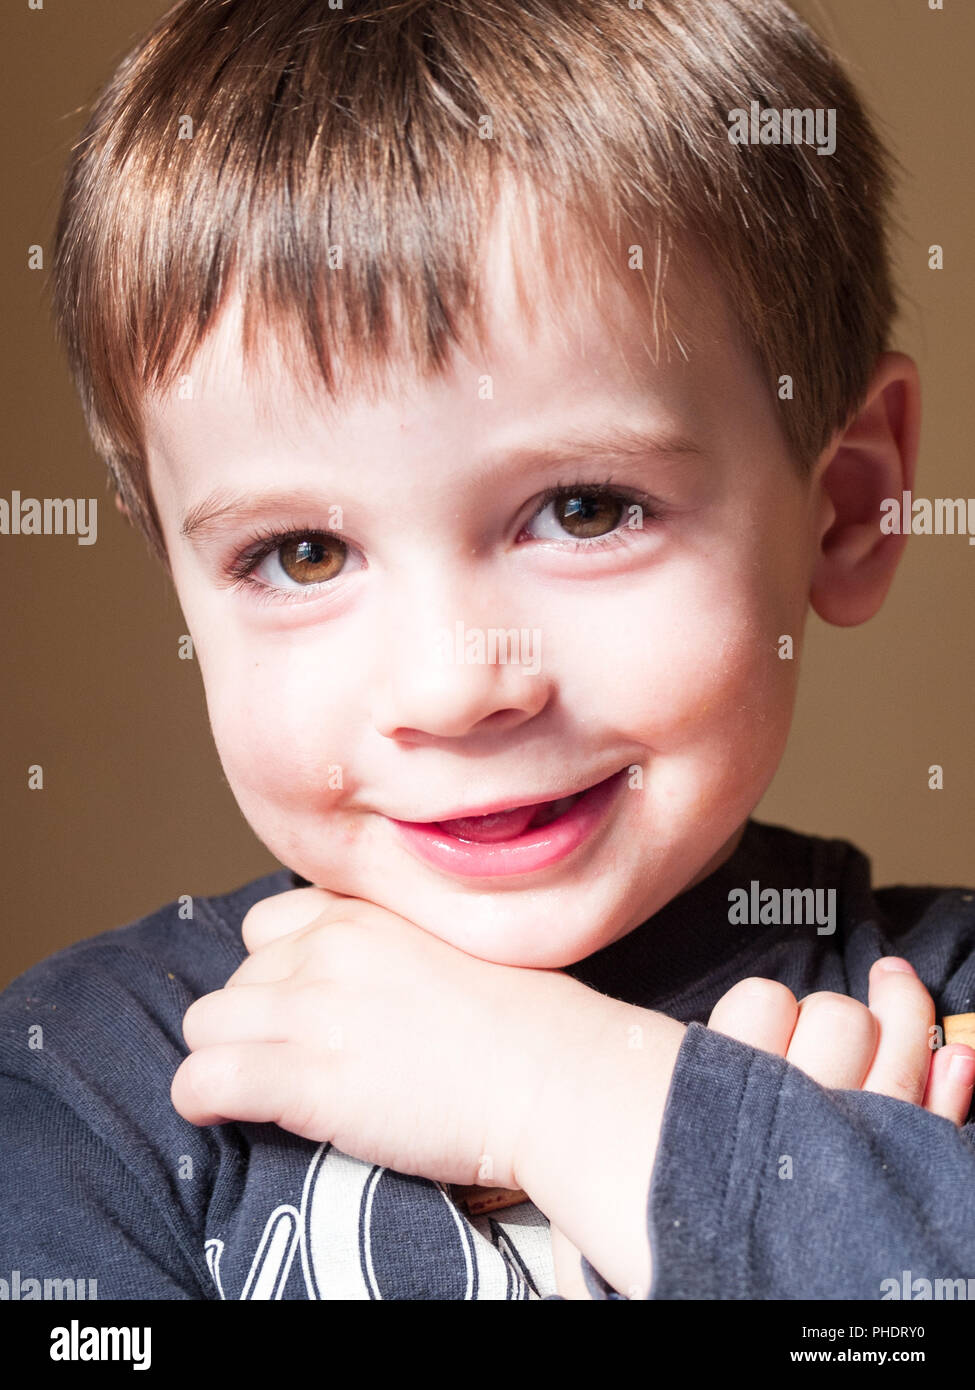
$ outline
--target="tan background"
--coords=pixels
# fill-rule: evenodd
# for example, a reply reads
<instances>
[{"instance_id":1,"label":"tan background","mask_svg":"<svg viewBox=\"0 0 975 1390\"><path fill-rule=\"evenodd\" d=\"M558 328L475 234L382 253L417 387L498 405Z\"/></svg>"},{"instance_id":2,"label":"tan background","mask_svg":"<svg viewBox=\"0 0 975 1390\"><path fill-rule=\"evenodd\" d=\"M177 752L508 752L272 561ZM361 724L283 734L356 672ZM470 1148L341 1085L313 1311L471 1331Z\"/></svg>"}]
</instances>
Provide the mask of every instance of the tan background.
<instances>
[{"instance_id":1,"label":"tan background","mask_svg":"<svg viewBox=\"0 0 975 1390\"><path fill-rule=\"evenodd\" d=\"M0 987L30 964L68 943L133 920L181 894L221 893L278 866L246 825L224 779L211 741L197 664L176 659L182 616L163 574L115 512L47 317L40 273L26 269L28 245L50 247L60 171L87 104L135 37L166 9L158 0L46 0L42 11L8 0L4 8L3 187L7 192L2 267L7 302L0 496L98 496L98 543L85 547L66 537L0 537L0 588L4 601L2 760L4 925L0 941ZM918 537L912 540L884 611L864 627L839 630L812 618L793 735L780 771L756 815L805 831L851 839L872 855L879 882L975 883L975 771L971 727L975 664L975 551L961 538ZM905 168L896 256L904 308L896 345L918 358L926 388L918 496L972 495L974 284L971 267L973 138L970 87L975 15L971 0L945 0L944 12L930 12L926 0L805 0L797 5L845 56ZM945 246L946 269L927 270L927 246ZM927 790L927 767L944 764L945 790ZM44 765L44 791L27 790L27 766Z\"/></svg>"}]
</instances>

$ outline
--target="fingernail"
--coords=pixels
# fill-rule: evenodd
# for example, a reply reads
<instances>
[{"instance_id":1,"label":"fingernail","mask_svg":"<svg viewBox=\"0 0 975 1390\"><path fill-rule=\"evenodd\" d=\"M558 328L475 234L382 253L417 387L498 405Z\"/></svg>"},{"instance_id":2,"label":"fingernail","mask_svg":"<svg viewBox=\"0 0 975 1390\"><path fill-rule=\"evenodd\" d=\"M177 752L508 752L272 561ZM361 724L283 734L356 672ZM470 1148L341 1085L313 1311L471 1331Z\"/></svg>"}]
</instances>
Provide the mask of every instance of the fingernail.
<instances>
[{"instance_id":1,"label":"fingernail","mask_svg":"<svg viewBox=\"0 0 975 1390\"><path fill-rule=\"evenodd\" d=\"M975 1057L958 1054L952 1057L949 1067L949 1079L953 1082L965 1086L972 1086L975 1081Z\"/></svg>"},{"instance_id":2,"label":"fingernail","mask_svg":"<svg viewBox=\"0 0 975 1390\"><path fill-rule=\"evenodd\" d=\"M909 962L902 958L892 957L884 957L878 962L880 969L886 971L904 973L915 975L917 974Z\"/></svg>"}]
</instances>

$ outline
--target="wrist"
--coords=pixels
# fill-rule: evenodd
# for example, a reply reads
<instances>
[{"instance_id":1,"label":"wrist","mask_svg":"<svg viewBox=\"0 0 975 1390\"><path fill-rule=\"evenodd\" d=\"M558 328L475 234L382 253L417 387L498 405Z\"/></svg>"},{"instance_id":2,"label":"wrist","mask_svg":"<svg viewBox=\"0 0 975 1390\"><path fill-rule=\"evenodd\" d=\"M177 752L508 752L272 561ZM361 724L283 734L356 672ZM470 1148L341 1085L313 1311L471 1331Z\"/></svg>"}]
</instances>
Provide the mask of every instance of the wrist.
<instances>
[{"instance_id":1,"label":"wrist","mask_svg":"<svg viewBox=\"0 0 975 1390\"><path fill-rule=\"evenodd\" d=\"M523 1188L570 1164L575 1170L606 1157L608 1148L621 1138L635 1138L641 1127L654 1150L676 1059L685 1031L685 1026L657 1012L613 1000L580 986L587 999L575 1002L570 1027L542 1073L516 1152L515 1171Z\"/></svg>"},{"instance_id":2,"label":"wrist","mask_svg":"<svg viewBox=\"0 0 975 1390\"><path fill-rule=\"evenodd\" d=\"M597 1005L587 1010L562 1066L549 1072L532 1125L527 1128L515 1170L518 1185L616 1289L644 1298L651 1277L647 1211L651 1178L666 1101L685 1026L663 1015L596 995Z\"/></svg>"}]
</instances>

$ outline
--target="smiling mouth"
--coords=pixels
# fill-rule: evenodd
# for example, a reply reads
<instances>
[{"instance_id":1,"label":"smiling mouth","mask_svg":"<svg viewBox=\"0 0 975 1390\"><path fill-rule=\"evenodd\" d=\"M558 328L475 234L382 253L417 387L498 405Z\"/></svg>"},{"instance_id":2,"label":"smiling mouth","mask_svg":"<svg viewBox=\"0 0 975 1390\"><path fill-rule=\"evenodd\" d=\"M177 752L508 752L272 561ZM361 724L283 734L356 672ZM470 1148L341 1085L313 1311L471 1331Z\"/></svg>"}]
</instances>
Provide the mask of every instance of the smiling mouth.
<instances>
[{"instance_id":1,"label":"smiling mouth","mask_svg":"<svg viewBox=\"0 0 975 1390\"><path fill-rule=\"evenodd\" d=\"M545 826L567 812L585 794L585 790L557 800L530 804L482 816L468 816L434 823L437 827L456 838L477 843L492 843L513 839L527 830Z\"/></svg>"},{"instance_id":2,"label":"smiling mouth","mask_svg":"<svg viewBox=\"0 0 975 1390\"><path fill-rule=\"evenodd\" d=\"M411 853L440 871L465 878L484 879L538 873L563 862L606 827L610 809L618 800L626 773L625 767L596 783L563 797L496 809L486 814L472 814L420 822L391 820Z\"/></svg>"}]
</instances>

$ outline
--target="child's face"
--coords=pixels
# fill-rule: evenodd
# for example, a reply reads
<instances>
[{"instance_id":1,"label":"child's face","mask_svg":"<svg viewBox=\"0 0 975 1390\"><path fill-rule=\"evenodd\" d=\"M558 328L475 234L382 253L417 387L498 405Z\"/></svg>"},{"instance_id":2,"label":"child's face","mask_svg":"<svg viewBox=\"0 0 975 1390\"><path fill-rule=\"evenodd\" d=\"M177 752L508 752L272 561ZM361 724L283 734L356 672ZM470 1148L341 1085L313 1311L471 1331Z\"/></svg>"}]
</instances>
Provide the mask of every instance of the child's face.
<instances>
[{"instance_id":1,"label":"child's face","mask_svg":"<svg viewBox=\"0 0 975 1390\"><path fill-rule=\"evenodd\" d=\"M515 308L509 264L499 242L491 244L492 351L486 361L457 356L447 377L424 383L406 377L402 395L334 411L300 407L282 374L261 401L244 383L229 314L192 368L193 398L156 400L147 419L150 475L182 607L200 664L216 746L233 792L252 829L277 858L318 886L380 903L475 956L513 965L560 967L580 960L628 932L728 856L781 759L792 710L798 661L779 659L779 638L791 634L798 656L813 563L824 524L820 491L797 479L766 386L738 342L706 274L670 294L688 356L652 364L635 311L619 292L604 288L599 306L568 286L566 321L548 313L530 342ZM516 851L476 849L454 869L427 861L392 820L431 821L503 802L535 802L589 787L628 768L597 824L567 854L518 873ZM517 452L624 425L694 442L700 451L612 459L585 448L528 461ZM338 533L345 542L272 551L251 577L266 588L235 588L224 570L261 531ZM660 520L600 497L586 525L563 500L538 507L549 486L607 482L657 500ZM515 628L525 637L508 661L446 659L437 639L455 641L458 623L466 635ZM249 515L230 512L189 538L180 533L185 516L218 491L243 495ZM474 875L489 860L506 872Z\"/></svg>"}]
</instances>

